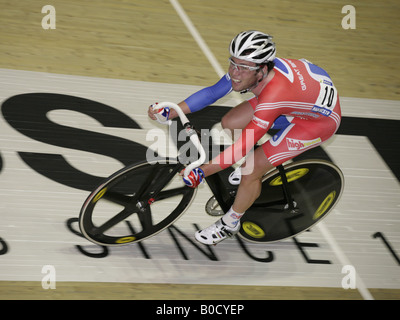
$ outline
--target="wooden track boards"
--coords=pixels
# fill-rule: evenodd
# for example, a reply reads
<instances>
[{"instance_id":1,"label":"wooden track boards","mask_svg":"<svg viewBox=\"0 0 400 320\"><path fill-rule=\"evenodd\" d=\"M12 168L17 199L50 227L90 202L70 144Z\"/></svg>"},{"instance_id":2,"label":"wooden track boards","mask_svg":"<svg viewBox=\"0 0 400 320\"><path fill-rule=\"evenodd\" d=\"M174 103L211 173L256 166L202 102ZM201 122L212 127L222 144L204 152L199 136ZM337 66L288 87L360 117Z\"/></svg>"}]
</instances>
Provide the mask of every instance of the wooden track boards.
<instances>
[{"instance_id":1,"label":"wooden track boards","mask_svg":"<svg viewBox=\"0 0 400 320\"><path fill-rule=\"evenodd\" d=\"M51 1L57 12L57 28L53 30L42 30L41 23L43 2L33 0L20 2L0 0L0 68L94 77L201 86L211 85L219 78L204 56L168 1ZM399 53L399 2L391 0L380 3L372 1L356 1L352 3L357 11L357 26L355 30L344 30L341 26L343 1L314 1L310 2L280 1L252 1L251 7L242 1L182 1L181 4L221 65L226 67L227 45L236 32L249 28L260 29L274 35L280 57L306 58L326 68L335 81L340 93L344 97L399 100L400 71L398 64L394 63ZM42 292L44 298L57 299L82 298L113 298L117 299L140 298L127 289L137 286L146 298L163 298L165 290L173 288L174 295L168 298L226 298L232 292L231 287L223 286L176 284L112 284L73 282L59 285L60 291ZM313 299L317 298L338 299L361 299L359 292L332 288L300 287L257 287L251 286L240 292L250 299L255 299L254 293L268 299ZM38 298L36 282L0 282L0 293L12 289L8 298ZM369 289L376 299L399 298L398 289ZM98 287L102 285L115 288L113 297L95 295ZM173 86L175 100L184 98L196 87L187 88L180 91ZM55 90L73 93L79 91L71 81L71 87ZM386 118L388 114L372 108L378 118ZM128 93L121 105L128 106L131 97ZM147 105L149 98L139 98L140 104ZM2 98L8 98L11 91L3 90ZM357 138L348 142L354 146L360 142ZM13 78L16 83L24 83L24 78ZM162 94L156 100L172 96L167 94ZM78 292L85 286L87 295ZM132 109L132 114L138 113L140 109ZM32 91L26 82L26 92ZM396 239L393 247L400 248ZM362 105L358 110L363 113Z\"/></svg>"}]
</instances>

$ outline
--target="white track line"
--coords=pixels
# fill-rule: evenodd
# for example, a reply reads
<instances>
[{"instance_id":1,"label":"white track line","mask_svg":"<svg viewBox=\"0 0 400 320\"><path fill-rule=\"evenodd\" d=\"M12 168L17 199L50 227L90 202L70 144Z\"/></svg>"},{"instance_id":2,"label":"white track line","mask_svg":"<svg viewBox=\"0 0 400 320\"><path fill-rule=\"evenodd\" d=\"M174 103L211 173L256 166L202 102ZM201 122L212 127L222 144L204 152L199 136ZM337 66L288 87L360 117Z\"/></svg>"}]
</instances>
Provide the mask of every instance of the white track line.
<instances>
[{"instance_id":1,"label":"white track line","mask_svg":"<svg viewBox=\"0 0 400 320\"><path fill-rule=\"evenodd\" d=\"M213 54L195 27L178 1L179 0L169 0L171 4L175 9L177 13L209 61L220 78L226 73L222 68ZM317 226L329 244L339 260L342 265L352 265L325 225L321 221ZM356 276L356 280L357 288L363 298L367 300L373 300L373 298L362 280L357 273ZM235 100L241 101L242 100L235 96Z\"/></svg>"},{"instance_id":2,"label":"white track line","mask_svg":"<svg viewBox=\"0 0 400 320\"><path fill-rule=\"evenodd\" d=\"M349 265L353 265L336 241L332 235L327 227L325 226L324 221L320 221L316 226L320 231L328 243L342 265L342 266ZM362 297L366 300L375 300L371 294L365 284L361 278L356 271L356 287Z\"/></svg>"},{"instance_id":3,"label":"white track line","mask_svg":"<svg viewBox=\"0 0 400 320\"><path fill-rule=\"evenodd\" d=\"M170 0L170 2L193 37L209 61L216 72L220 78L227 73L221 68L221 67L214 55L209 48L195 27L180 4L177 0Z\"/></svg>"},{"instance_id":4,"label":"white track line","mask_svg":"<svg viewBox=\"0 0 400 320\"><path fill-rule=\"evenodd\" d=\"M169 0L171 4L174 8L181 19L189 31L196 42L207 58L217 74L220 78L226 74L224 70L218 62L214 55L211 51L208 46L203 39L178 1L179 0ZM231 93L237 103L244 101L240 97L235 91Z\"/></svg>"}]
</instances>

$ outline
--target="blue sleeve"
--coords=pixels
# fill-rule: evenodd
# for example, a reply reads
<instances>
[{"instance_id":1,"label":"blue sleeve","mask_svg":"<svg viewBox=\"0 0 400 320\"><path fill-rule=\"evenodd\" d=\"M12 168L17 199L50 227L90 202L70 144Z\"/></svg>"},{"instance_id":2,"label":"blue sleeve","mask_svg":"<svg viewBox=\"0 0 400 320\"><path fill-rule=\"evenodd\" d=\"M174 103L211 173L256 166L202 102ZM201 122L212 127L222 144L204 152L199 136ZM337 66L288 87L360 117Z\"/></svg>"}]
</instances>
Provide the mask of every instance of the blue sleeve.
<instances>
[{"instance_id":1,"label":"blue sleeve","mask_svg":"<svg viewBox=\"0 0 400 320\"><path fill-rule=\"evenodd\" d=\"M188 97L185 101L192 113L200 110L213 103L219 99L223 97L232 91L232 87L230 78L229 74L226 74L215 84L213 86L207 87L195 93Z\"/></svg>"}]
</instances>

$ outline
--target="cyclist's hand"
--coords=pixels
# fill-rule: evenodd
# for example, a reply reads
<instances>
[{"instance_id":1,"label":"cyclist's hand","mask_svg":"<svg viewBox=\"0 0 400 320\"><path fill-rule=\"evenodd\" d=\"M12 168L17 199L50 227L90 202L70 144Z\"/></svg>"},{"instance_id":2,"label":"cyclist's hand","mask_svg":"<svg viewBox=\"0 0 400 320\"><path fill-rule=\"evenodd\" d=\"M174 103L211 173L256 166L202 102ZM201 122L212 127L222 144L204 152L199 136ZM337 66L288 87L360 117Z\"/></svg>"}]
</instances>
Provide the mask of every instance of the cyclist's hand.
<instances>
[{"instance_id":1,"label":"cyclist's hand","mask_svg":"<svg viewBox=\"0 0 400 320\"><path fill-rule=\"evenodd\" d=\"M183 179L183 180L187 186L192 187L190 188L195 188L199 185L204 182L204 178L205 178L203 170L199 168L194 168L189 174L186 179L183 175ZM182 173L183 174L183 170Z\"/></svg>"},{"instance_id":2,"label":"cyclist's hand","mask_svg":"<svg viewBox=\"0 0 400 320\"><path fill-rule=\"evenodd\" d=\"M148 110L148 114L151 119L156 120L160 123L163 124L168 124L168 121L170 113L170 108L166 107L162 108L158 110L154 109L158 103L154 103L156 104L151 105Z\"/></svg>"}]
</instances>

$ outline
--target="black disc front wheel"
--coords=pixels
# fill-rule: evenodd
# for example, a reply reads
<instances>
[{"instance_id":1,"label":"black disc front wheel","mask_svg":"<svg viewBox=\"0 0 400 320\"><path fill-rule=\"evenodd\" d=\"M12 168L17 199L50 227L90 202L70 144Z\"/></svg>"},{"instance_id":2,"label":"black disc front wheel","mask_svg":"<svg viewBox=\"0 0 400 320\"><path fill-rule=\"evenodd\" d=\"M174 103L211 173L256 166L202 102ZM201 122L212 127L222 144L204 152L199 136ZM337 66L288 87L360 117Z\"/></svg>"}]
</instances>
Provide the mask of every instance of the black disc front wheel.
<instances>
[{"instance_id":1,"label":"black disc front wheel","mask_svg":"<svg viewBox=\"0 0 400 320\"><path fill-rule=\"evenodd\" d=\"M174 159L165 159L165 161L152 163L147 161L125 167L112 175L89 195L81 209L79 220L80 229L85 238L99 245L115 246L140 241L159 233L173 223L183 214L194 198L196 189L187 188L178 174L184 167Z\"/></svg>"}]
</instances>

